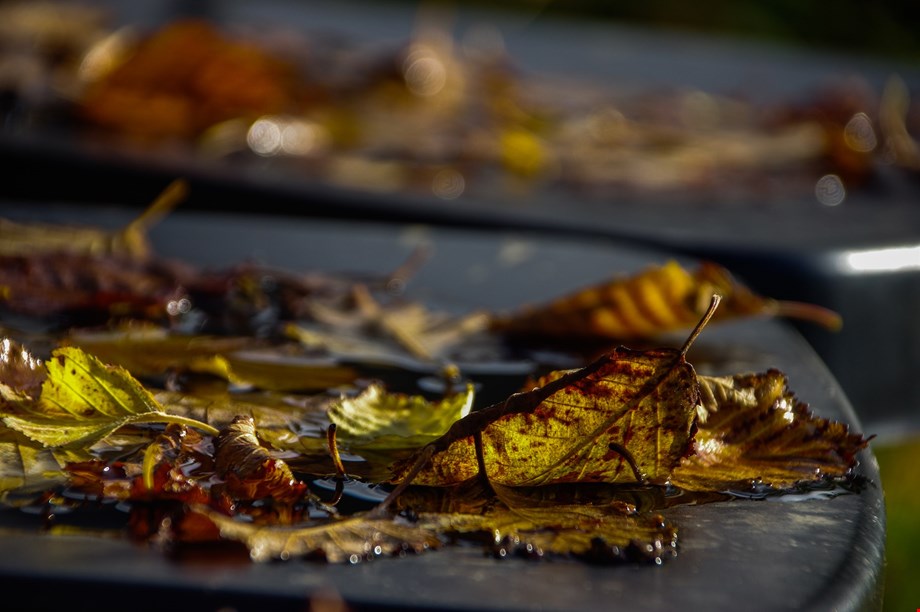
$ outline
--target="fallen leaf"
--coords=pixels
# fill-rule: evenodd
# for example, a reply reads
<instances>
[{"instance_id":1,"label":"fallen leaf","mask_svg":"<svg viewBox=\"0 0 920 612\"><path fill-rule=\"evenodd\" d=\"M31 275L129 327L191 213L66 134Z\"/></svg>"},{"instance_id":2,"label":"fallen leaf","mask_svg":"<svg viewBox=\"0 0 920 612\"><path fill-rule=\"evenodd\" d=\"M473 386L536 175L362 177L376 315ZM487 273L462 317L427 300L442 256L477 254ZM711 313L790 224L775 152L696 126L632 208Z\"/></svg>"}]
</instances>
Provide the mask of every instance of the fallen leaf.
<instances>
[{"instance_id":1,"label":"fallen leaf","mask_svg":"<svg viewBox=\"0 0 920 612\"><path fill-rule=\"evenodd\" d=\"M413 449L421 447L444 434L454 422L469 414L473 403L474 387L469 382L462 392L456 393L436 402L432 402L421 396L410 395L388 392L379 384L370 385L355 397L344 397L332 403L328 413L330 421L336 424L339 440L345 448L360 451L365 449L374 450Z\"/></svg>"},{"instance_id":2,"label":"fallen leaf","mask_svg":"<svg viewBox=\"0 0 920 612\"><path fill-rule=\"evenodd\" d=\"M358 514L343 518L332 518L297 527L262 526L239 521L204 507L196 506L194 510L205 515L217 525L223 538L241 542L247 546L254 561L284 560L301 557L320 557L331 563L356 562L376 557L416 553L441 547L442 542L437 531L429 529L401 518L380 517L367 514Z\"/></svg>"},{"instance_id":3,"label":"fallen leaf","mask_svg":"<svg viewBox=\"0 0 920 612\"><path fill-rule=\"evenodd\" d=\"M61 343L79 347L107 363L120 365L137 377L160 377L168 373L192 373L213 375L237 386L279 391L297 391L322 390L354 382L359 377L355 369L341 364L336 359L309 357L295 350L296 346L273 346L249 336L222 336L181 334L157 327L99 332L77 331L63 339Z\"/></svg>"},{"instance_id":4,"label":"fallen leaf","mask_svg":"<svg viewBox=\"0 0 920 612\"><path fill-rule=\"evenodd\" d=\"M693 326L705 311L713 294L723 295L722 304L713 321L744 317L791 317L814 321L830 329L837 329L842 324L839 315L816 305L775 300L757 295L734 279L728 270L712 262L705 262L691 274L673 259L662 266L652 266L633 276L618 278L571 293L544 304L527 306L508 314L495 314L490 327L495 331L517 336L534 335L567 339L614 340L618 341L654 338L666 333L687 329Z\"/></svg>"},{"instance_id":5,"label":"fallen leaf","mask_svg":"<svg viewBox=\"0 0 920 612\"><path fill-rule=\"evenodd\" d=\"M151 257L152 249L147 238L148 230L187 196L188 184L183 180L172 181L144 212L124 227L114 230L103 229L95 226L83 226L42 223L19 223L6 219L0 219L0 255L33 257L37 255L50 253L76 255L116 255L138 260Z\"/></svg>"},{"instance_id":6,"label":"fallen leaf","mask_svg":"<svg viewBox=\"0 0 920 612\"><path fill-rule=\"evenodd\" d=\"M0 499L6 505L17 505L14 499L30 502L36 496L52 487L66 482L65 466L72 463L89 459L89 453L49 448L12 429L0 426Z\"/></svg>"},{"instance_id":7,"label":"fallen leaf","mask_svg":"<svg viewBox=\"0 0 920 612\"><path fill-rule=\"evenodd\" d=\"M6 337L0 340L0 399L13 403L27 400L38 395L46 377L46 371L42 360L34 355L26 348L11 338Z\"/></svg>"},{"instance_id":8,"label":"fallen leaf","mask_svg":"<svg viewBox=\"0 0 920 612\"><path fill-rule=\"evenodd\" d=\"M126 424L179 421L183 419L165 413L148 390L121 367L106 365L75 347L63 347L55 350L46 364L47 376L36 399L5 403L2 411L4 424L49 447L88 448ZM206 424L195 422L190 424L218 433Z\"/></svg>"},{"instance_id":9,"label":"fallen leaf","mask_svg":"<svg viewBox=\"0 0 920 612\"><path fill-rule=\"evenodd\" d=\"M435 452L413 480L416 485L449 486L477 476L480 472L475 438L481 439L483 469L490 482L510 486L529 486L568 482L636 482L638 471L653 482L663 482L680 459L688 452L692 427L699 399L695 371L685 360L683 351L668 349L637 351L621 347L579 370L555 373L544 379L535 390L514 395L504 402L470 414L430 445ZM414 459L397 464L393 481L401 481Z\"/></svg>"},{"instance_id":10,"label":"fallen leaf","mask_svg":"<svg viewBox=\"0 0 920 612\"><path fill-rule=\"evenodd\" d=\"M596 562L633 561L646 560L660 564L663 560L676 556L678 530L657 514L638 514L620 505L594 506L580 505L559 505L549 508L508 508L501 505L482 514L425 513L419 515L419 525L445 533L469 534L480 533L489 536L494 553L501 557L517 554L533 558L557 556L581 558Z\"/></svg>"},{"instance_id":11,"label":"fallen leaf","mask_svg":"<svg viewBox=\"0 0 920 612\"><path fill-rule=\"evenodd\" d=\"M683 459L672 475L672 484L686 490L701 491L749 490L752 486L761 485L780 491L798 484L843 477L855 466L857 452L867 446L869 439L849 431L847 424L818 417L788 389L787 377L776 369L764 373L717 377L701 376L702 406L692 454Z\"/></svg>"},{"instance_id":12,"label":"fallen leaf","mask_svg":"<svg viewBox=\"0 0 920 612\"><path fill-rule=\"evenodd\" d=\"M254 500L269 498L285 503L292 503L303 499L308 493L307 485L296 479L285 461L275 457L259 438L252 417L240 416L235 418L225 430L221 432L216 441L214 460L217 475L225 480L225 484L228 494L237 499Z\"/></svg>"}]
</instances>

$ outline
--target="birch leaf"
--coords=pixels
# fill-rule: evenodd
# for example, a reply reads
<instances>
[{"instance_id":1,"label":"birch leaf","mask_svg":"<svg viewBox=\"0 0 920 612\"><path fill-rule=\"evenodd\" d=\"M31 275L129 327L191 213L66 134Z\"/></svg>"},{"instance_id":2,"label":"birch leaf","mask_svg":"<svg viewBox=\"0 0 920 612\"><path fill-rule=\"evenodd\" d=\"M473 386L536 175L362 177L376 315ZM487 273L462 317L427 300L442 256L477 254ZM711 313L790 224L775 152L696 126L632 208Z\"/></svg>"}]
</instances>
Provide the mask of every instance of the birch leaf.
<instances>
[{"instance_id":1,"label":"birch leaf","mask_svg":"<svg viewBox=\"0 0 920 612\"><path fill-rule=\"evenodd\" d=\"M5 407L3 420L6 425L49 447L88 448L126 424L145 422L188 422L183 419L165 413L151 394L123 368L106 365L94 357L75 347L63 347L55 350L46 364L47 376L35 401L22 401ZM190 423L217 434L216 430L202 423Z\"/></svg>"}]
</instances>

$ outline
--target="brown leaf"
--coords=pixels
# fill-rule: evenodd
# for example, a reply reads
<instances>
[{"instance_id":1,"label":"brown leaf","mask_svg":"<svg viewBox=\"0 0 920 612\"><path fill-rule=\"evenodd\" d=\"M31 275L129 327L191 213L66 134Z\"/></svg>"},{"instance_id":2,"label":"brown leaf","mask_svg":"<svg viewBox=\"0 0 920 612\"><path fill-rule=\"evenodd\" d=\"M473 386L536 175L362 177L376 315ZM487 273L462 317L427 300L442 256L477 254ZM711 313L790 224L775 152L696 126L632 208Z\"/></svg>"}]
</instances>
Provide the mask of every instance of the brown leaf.
<instances>
[{"instance_id":1,"label":"brown leaf","mask_svg":"<svg viewBox=\"0 0 920 612\"><path fill-rule=\"evenodd\" d=\"M77 314L86 316L89 324L103 323L114 314L144 318L165 318L166 304L175 297L183 279L189 278L190 271L182 265L171 262L151 262L113 255L55 252L24 255L0 255L0 286L5 287L3 303L9 310L35 317L46 317Z\"/></svg>"},{"instance_id":2,"label":"brown leaf","mask_svg":"<svg viewBox=\"0 0 920 612\"><path fill-rule=\"evenodd\" d=\"M463 534L480 533L491 537L493 550L500 558L516 553L532 558L556 556L573 556L596 562L631 561L645 560L657 563L676 555L677 530L659 515L651 514L640 515L621 506L558 505L551 508L510 508L499 506L481 514L462 514L440 513L419 515L419 522L422 526L442 532Z\"/></svg>"},{"instance_id":3,"label":"brown leaf","mask_svg":"<svg viewBox=\"0 0 920 612\"><path fill-rule=\"evenodd\" d=\"M307 490L306 485L295 478L287 464L281 459L275 458L269 450L262 445L257 435L254 420L250 417L237 417L217 439L215 454L215 464L217 475L225 479L228 492L231 496L242 499L253 500L270 497L283 502L295 502L303 498Z\"/></svg>"},{"instance_id":4,"label":"brown leaf","mask_svg":"<svg viewBox=\"0 0 920 612\"><path fill-rule=\"evenodd\" d=\"M36 398L40 393L41 387L48 375L41 359L33 355L30 350L10 338L1 338L0 343L0 400L13 401L20 401L26 398Z\"/></svg>"},{"instance_id":5,"label":"brown leaf","mask_svg":"<svg viewBox=\"0 0 920 612\"><path fill-rule=\"evenodd\" d=\"M786 375L772 368L763 374L748 374L725 377L699 377L703 401L692 455L684 459L674 471L671 482L681 488L697 491L745 490L756 484L763 484L776 489L784 489L800 483L845 476L855 465L857 452L866 447L870 439L850 432L846 424L817 417L788 389Z\"/></svg>"}]
</instances>

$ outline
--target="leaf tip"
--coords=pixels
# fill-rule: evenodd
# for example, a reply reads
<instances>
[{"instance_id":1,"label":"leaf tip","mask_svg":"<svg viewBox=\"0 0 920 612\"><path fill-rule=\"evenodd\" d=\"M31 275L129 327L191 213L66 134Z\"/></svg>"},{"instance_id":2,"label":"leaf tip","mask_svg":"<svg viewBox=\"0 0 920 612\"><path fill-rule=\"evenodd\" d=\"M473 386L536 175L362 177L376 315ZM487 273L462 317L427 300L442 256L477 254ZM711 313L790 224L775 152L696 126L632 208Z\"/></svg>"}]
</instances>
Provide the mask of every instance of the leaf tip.
<instances>
[{"instance_id":1,"label":"leaf tip","mask_svg":"<svg viewBox=\"0 0 920 612\"><path fill-rule=\"evenodd\" d=\"M839 332L843 326L843 320L840 314L830 309L815 304L793 301L780 301L775 302L775 311L778 316L816 323L831 332Z\"/></svg>"}]
</instances>

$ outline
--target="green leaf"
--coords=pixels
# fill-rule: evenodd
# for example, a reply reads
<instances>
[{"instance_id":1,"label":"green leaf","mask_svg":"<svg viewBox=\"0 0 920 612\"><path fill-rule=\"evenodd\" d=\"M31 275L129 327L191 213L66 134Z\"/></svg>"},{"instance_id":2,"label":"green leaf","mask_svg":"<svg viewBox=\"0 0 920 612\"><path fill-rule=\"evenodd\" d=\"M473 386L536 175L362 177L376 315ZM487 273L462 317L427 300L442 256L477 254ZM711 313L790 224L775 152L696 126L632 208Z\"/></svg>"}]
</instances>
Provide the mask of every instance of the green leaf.
<instances>
[{"instance_id":1,"label":"green leaf","mask_svg":"<svg viewBox=\"0 0 920 612\"><path fill-rule=\"evenodd\" d=\"M108 366L74 346L55 350L46 364L47 376L37 400L17 402L6 408L3 420L6 425L49 447L88 448L126 424L148 422L181 422L202 428L216 436L217 430L207 425L165 413L151 394L122 367Z\"/></svg>"}]
</instances>

